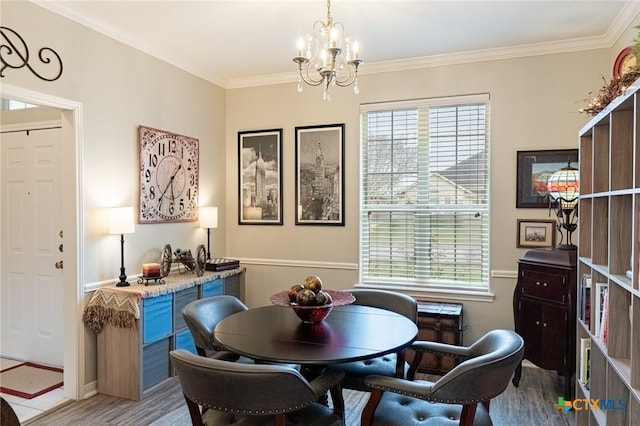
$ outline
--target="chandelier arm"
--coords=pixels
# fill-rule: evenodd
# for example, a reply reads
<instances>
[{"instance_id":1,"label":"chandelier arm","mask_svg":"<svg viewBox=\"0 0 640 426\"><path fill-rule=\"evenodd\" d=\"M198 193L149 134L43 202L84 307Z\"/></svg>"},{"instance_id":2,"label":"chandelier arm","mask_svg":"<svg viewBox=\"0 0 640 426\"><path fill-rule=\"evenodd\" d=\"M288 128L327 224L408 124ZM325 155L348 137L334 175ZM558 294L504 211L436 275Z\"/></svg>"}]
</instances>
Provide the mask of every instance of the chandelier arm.
<instances>
[{"instance_id":1,"label":"chandelier arm","mask_svg":"<svg viewBox=\"0 0 640 426\"><path fill-rule=\"evenodd\" d=\"M307 84L311 86L318 86L322 84L324 80L324 78L317 80L312 78L309 73L309 66L304 67L305 69L303 72L303 68L302 63L299 67L299 75L302 80L303 81Z\"/></svg>"},{"instance_id":2,"label":"chandelier arm","mask_svg":"<svg viewBox=\"0 0 640 426\"><path fill-rule=\"evenodd\" d=\"M348 74L345 78L341 80L336 77L335 82L336 85L340 87L347 87L351 85L356 80L357 76L357 66L353 72L351 66L348 66Z\"/></svg>"}]
</instances>

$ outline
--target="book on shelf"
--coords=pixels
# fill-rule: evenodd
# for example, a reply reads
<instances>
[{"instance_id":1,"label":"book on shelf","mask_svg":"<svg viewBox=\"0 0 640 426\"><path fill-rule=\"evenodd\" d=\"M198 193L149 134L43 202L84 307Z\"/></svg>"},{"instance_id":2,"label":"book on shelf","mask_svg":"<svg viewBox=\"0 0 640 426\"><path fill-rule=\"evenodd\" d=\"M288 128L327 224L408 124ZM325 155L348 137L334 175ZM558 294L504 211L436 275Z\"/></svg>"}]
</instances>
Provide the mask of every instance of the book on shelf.
<instances>
[{"instance_id":1,"label":"book on shelf","mask_svg":"<svg viewBox=\"0 0 640 426\"><path fill-rule=\"evenodd\" d=\"M609 305L609 293L607 290L604 295L602 313L602 322L600 330L600 334L598 337L602 340L603 344L607 344L608 333L609 315L608 311Z\"/></svg>"},{"instance_id":2,"label":"book on shelf","mask_svg":"<svg viewBox=\"0 0 640 426\"><path fill-rule=\"evenodd\" d=\"M591 310L591 275L585 274L582 278L580 282L580 298L579 309L579 318L588 328L590 324Z\"/></svg>"},{"instance_id":3,"label":"book on shelf","mask_svg":"<svg viewBox=\"0 0 640 426\"><path fill-rule=\"evenodd\" d=\"M597 338L601 339L603 342L607 342L603 338L603 325L605 321L608 317L607 311L608 299L608 292L609 290L608 283L596 283L595 292L596 290L595 299L595 308L594 317L595 321L594 334Z\"/></svg>"},{"instance_id":4,"label":"book on shelf","mask_svg":"<svg viewBox=\"0 0 640 426\"><path fill-rule=\"evenodd\" d=\"M587 337L582 337L580 340L580 364L579 375L578 379L587 389L589 388L590 370L590 359L591 343L591 339Z\"/></svg>"},{"instance_id":5,"label":"book on shelf","mask_svg":"<svg viewBox=\"0 0 640 426\"><path fill-rule=\"evenodd\" d=\"M215 258L207 261L205 269L209 271L221 271L233 269L238 269L240 261L235 259L219 258Z\"/></svg>"}]
</instances>

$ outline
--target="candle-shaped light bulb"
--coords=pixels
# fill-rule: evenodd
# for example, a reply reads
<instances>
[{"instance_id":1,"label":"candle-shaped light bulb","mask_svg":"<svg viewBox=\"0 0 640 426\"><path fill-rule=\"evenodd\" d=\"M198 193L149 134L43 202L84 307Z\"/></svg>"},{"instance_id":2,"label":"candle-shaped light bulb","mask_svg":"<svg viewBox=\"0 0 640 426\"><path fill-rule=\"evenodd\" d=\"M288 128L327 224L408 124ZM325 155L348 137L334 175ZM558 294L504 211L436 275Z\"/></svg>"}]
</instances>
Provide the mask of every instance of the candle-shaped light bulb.
<instances>
[{"instance_id":1,"label":"candle-shaped light bulb","mask_svg":"<svg viewBox=\"0 0 640 426\"><path fill-rule=\"evenodd\" d=\"M351 45L352 55L353 53L353 59L356 60L358 59L359 47L359 43L356 41L354 41Z\"/></svg>"},{"instance_id":2,"label":"candle-shaped light bulb","mask_svg":"<svg viewBox=\"0 0 640 426\"><path fill-rule=\"evenodd\" d=\"M303 50L305 46L305 43L303 38L299 38L297 42L298 53L298 57L302 57L303 55Z\"/></svg>"},{"instance_id":3,"label":"candle-shaped light bulb","mask_svg":"<svg viewBox=\"0 0 640 426\"><path fill-rule=\"evenodd\" d=\"M330 36L330 46L333 47L337 47L338 36L339 32L337 27L333 26L330 31L329 38Z\"/></svg>"}]
</instances>

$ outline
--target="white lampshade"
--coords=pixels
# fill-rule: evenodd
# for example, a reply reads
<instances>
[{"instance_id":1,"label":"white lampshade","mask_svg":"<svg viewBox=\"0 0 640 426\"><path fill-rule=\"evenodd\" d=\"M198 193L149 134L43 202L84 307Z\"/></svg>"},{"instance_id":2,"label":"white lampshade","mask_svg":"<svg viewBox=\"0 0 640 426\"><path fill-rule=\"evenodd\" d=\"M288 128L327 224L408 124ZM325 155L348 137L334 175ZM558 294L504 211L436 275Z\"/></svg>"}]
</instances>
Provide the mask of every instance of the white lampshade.
<instances>
[{"instance_id":1,"label":"white lampshade","mask_svg":"<svg viewBox=\"0 0 640 426\"><path fill-rule=\"evenodd\" d=\"M134 213L133 207L122 207L120 208L113 208L109 209L109 234L127 234L135 232Z\"/></svg>"},{"instance_id":2,"label":"white lampshade","mask_svg":"<svg viewBox=\"0 0 640 426\"><path fill-rule=\"evenodd\" d=\"M199 212L199 221L200 227L205 228L218 228L218 207L200 207Z\"/></svg>"}]
</instances>

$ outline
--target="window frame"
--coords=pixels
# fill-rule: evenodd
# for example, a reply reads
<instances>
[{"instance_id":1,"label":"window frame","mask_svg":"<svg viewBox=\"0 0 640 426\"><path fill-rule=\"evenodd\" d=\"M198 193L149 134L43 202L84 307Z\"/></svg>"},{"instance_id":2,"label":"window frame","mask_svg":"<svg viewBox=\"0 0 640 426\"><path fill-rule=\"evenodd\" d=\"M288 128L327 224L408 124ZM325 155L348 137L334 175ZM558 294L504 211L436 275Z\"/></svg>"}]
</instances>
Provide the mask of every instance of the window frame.
<instances>
[{"instance_id":1,"label":"window frame","mask_svg":"<svg viewBox=\"0 0 640 426\"><path fill-rule=\"evenodd\" d=\"M420 298L427 295L432 299L492 301L495 295L491 292L490 253L490 163L489 157L490 145L490 94L477 94L458 96L364 104L360 105L360 133L359 216L359 234L358 253L360 266L359 271L359 286L387 289L404 292ZM364 225L367 213L377 210L366 208L365 201L366 168L364 146L368 143L365 124L366 116L369 112L451 106L459 107L474 104L485 104L484 134L485 142L486 187L485 202L479 205L482 213L486 215L486 222L483 226L486 232L481 243L486 254L486 262L482 269L481 285L471 288L466 288L460 285L441 285L429 284L428 280L417 282L415 273L411 278L397 279L366 277L364 275L366 268L362 267L364 258L363 240L365 232ZM386 210L393 210L395 206L401 211L406 204L401 204L397 206L390 204ZM433 209L424 210L432 214Z\"/></svg>"}]
</instances>

